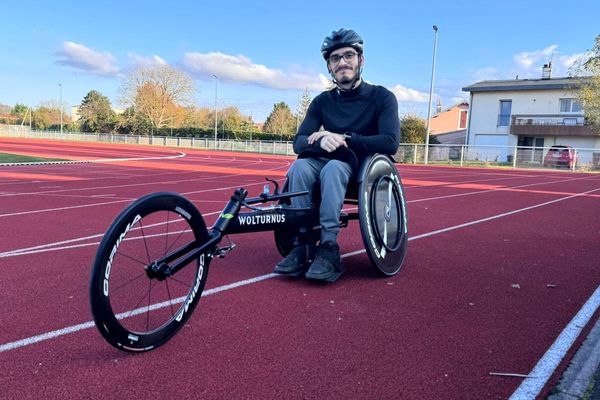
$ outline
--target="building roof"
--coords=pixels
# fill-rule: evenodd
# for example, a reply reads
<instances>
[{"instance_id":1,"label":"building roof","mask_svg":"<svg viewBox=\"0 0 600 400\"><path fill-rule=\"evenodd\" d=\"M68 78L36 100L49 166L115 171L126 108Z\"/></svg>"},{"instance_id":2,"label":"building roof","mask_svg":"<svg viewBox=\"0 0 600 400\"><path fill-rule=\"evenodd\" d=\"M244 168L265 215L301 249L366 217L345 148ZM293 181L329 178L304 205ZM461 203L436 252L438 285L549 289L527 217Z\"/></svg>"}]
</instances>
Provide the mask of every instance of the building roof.
<instances>
[{"instance_id":1,"label":"building roof","mask_svg":"<svg viewBox=\"0 0 600 400\"><path fill-rule=\"evenodd\" d=\"M432 136L435 136L441 144L466 144L466 139L467 129L460 129L453 131L449 132L437 133L438 134L432 133Z\"/></svg>"},{"instance_id":2,"label":"building roof","mask_svg":"<svg viewBox=\"0 0 600 400\"><path fill-rule=\"evenodd\" d=\"M490 80L478 82L472 85L466 86L461 90L472 93L477 92L511 91L532 90L548 90L565 89L563 90L575 89L579 86L582 79L574 77L564 77L560 78L534 79L499 80Z\"/></svg>"}]
</instances>

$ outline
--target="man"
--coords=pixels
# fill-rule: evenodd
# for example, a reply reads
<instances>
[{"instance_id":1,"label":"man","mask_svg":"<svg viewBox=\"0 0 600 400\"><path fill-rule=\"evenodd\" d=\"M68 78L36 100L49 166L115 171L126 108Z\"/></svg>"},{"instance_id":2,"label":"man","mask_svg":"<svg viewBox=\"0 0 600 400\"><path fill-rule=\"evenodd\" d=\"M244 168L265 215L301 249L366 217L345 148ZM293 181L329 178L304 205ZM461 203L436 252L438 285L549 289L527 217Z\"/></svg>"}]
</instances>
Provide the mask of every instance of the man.
<instances>
[{"instance_id":1,"label":"man","mask_svg":"<svg viewBox=\"0 0 600 400\"><path fill-rule=\"evenodd\" d=\"M400 131L397 100L391 92L383 87L370 84L360 79L364 62L362 38L354 31L341 28L324 39L321 50L335 87L318 95L311 103L293 142L294 150L299 156L288 172L289 191L310 190L310 195L292 198L292 207L311 207L313 190L320 184L319 216L321 227L319 246L308 236L296 238L294 249L275 267L275 272L297 276L304 273L306 278L333 282L343 273L337 237L339 231L340 215L348 182L353 179L362 160L371 153L395 154L398 147Z\"/></svg>"}]
</instances>

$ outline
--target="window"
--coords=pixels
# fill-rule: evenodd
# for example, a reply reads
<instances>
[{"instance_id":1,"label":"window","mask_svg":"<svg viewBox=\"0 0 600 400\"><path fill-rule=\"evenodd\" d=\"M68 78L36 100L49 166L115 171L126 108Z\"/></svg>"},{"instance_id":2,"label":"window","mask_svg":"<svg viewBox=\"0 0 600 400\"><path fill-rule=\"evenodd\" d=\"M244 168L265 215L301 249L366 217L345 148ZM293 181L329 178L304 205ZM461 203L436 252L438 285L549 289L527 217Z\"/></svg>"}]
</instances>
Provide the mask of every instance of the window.
<instances>
[{"instance_id":1,"label":"window","mask_svg":"<svg viewBox=\"0 0 600 400\"><path fill-rule=\"evenodd\" d=\"M572 113L581 112L582 108L580 103L577 99L571 98L561 98L563 99L559 99L560 103L560 112L563 113Z\"/></svg>"},{"instance_id":2,"label":"window","mask_svg":"<svg viewBox=\"0 0 600 400\"><path fill-rule=\"evenodd\" d=\"M509 126L510 124L511 109L512 105L512 100L500 100L500 113L498 119L498 126Z\"/></svg>"},{"instance_id":3,"label":"window","mask_svg":"<svg viewBox=\"0 0 600 400\"><path fill-rule=\"evenodd\" d=\"M462 129L466 128L467 122L467 111L465 110L461 110L460 115L459 128Z\"/></svg>"}]
</instances>

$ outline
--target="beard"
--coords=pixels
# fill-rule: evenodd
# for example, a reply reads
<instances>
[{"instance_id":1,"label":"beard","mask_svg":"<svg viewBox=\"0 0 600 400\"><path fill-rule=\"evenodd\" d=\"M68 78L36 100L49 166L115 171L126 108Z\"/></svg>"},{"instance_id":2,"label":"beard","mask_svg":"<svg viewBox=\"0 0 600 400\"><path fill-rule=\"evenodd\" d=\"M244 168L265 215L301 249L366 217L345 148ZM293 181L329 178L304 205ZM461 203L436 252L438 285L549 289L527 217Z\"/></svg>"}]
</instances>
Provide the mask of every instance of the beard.
<instances>
[{"instance_id":1,"label":"beard","mask_svg":"<svg viewBox=\"0 0 600 400\"><path fill-rule=\"evenodd\" d=\"M351 82L357 78L357 66L356 68L348 66L349 67L341 67L340 69L336 70L335 77L336 81L341 84L345 84ZM347 73L341 74L339 73L344 71L350 71L353 73Z\"/></svg>"}]
</instances>

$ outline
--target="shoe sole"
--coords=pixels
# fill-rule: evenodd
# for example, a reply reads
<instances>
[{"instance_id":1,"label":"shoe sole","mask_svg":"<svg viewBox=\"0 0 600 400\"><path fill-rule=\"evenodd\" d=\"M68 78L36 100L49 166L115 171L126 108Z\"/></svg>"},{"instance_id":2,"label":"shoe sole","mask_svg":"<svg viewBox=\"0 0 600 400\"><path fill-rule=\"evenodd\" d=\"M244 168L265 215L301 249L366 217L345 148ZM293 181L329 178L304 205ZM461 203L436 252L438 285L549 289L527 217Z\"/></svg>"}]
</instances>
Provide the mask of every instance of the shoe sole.
<instances>
[{"instance_id":1,"label":"shoe sole","mask_svg":"<svg viewBox=\"0 0 600 400\"><path fill-rule=\"evenodd\" d=\"M294 277L299 277L306 273L306 269L303 269L305 270L286 272L275 271L273 272L283 276Z\"/></svg>"},{"instance_id":2,"label":"shoe sole","mask_svg":"<svg viewBox=\"0 0 600 400\"><path fill-rule=\"evenodd\" d=\"M324 274L311 274L307 272L305 275L306 279L321 281L329 282L332 283L334 282L341 276L342 272L340 271L332 271L332 272Z\"/></svg>"}]
</instances>

